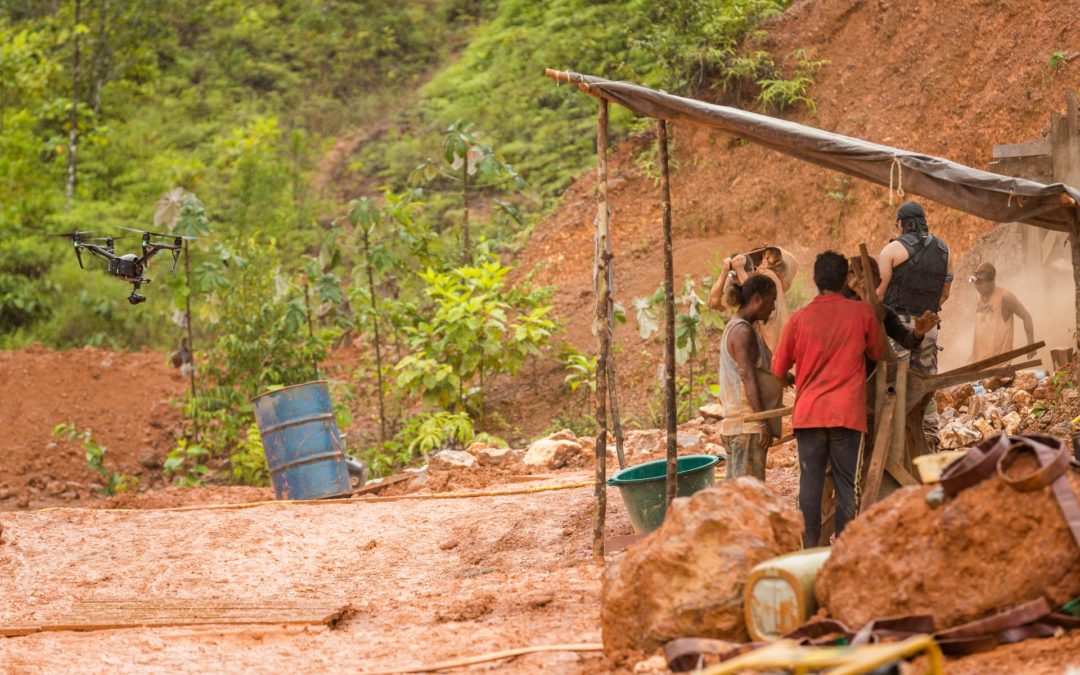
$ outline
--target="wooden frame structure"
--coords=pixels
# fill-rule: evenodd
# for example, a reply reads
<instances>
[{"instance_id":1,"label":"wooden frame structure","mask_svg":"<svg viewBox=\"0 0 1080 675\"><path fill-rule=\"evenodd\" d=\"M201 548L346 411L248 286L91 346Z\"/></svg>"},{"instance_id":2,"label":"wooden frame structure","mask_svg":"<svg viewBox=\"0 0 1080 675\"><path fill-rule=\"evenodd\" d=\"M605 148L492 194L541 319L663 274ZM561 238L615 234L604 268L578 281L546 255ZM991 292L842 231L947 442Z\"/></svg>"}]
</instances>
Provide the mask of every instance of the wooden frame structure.
<instances>
[{"instance_id":1,"label":"wooden frame structure","mask_svg":"<svg viewBox=\"0 0 1080 675\"><path fill-rule=\"evenodd\" d=\"M1000 375L1039 364L1039 360L1003 366L1019 356L1046 345L1038 343L948 372L929 376L909 370L907 360L888 359L880 364L874 376L872 448L861 482L862 489L861 511L879 499L886 474L898 485L915 484L911 458L929 452L921 426L926 407L934 390ZM612 309L611 272L614 256L610 244L607 174L608 116L609 96L628 106L626 99L598 92L595 87L607 81L548 68L544 75L559 82L575 82L580 90L598 99L597 164L596 273L597 283L596 312L593 325L599 344L597 375L596 509L593 550L595 559L603 560L606 501L607 406L615 383L609 372ZM1053 174L1064 185L1046 186L1036 184L1024 186L1034 196L1015 198L1021 212L1026 201L1054 199L1058 220L1049 219L1049 205L1034 214L1029 203L1027 224L1067 231L1071 242L1076 295L1077 321L1080 325L1080 216L1074 189L1064 184L1080 185L1080 120L1075 93L1070 91L1066 116L1054 115L1050 143ZM674 325L670 182L667 146L667 117L649 110L634 110L657 120L665 267L665 346L666 500L669 505L677 492L676 398L674 368ZM987 204L963 200L943 187L951 182L928 169L917 177L932 200L953 200L945 205L987 218ZM784 144L766 135L749 140L866 180L883 180L863 165L830 159L817 151L806 157L784 149ZM891 151L893 164L902 167L902 160L921 164L923 156L912 158L909 153L848 138L849 142L862 144L870 155ZM969 180L1000 183L1003 177L952 164L968 173ZM790 414L790 407L748 415L745 419L765 420ZM868 254L864 244L860 249L866 281L870 279ZM685 104L689 99L680 99L678 117L688 119ZM830 529L824 509L822 536L827 541ZM999 200L1003 198L1000 185L985 187L988 195L996 189ZM879 303L875 292L866 293L872 305ZM908 192L921 194L919 188L908 183ZM1015 195L1010 191L1007 205L1011 206Z\"/></svg>"}]
</instances>

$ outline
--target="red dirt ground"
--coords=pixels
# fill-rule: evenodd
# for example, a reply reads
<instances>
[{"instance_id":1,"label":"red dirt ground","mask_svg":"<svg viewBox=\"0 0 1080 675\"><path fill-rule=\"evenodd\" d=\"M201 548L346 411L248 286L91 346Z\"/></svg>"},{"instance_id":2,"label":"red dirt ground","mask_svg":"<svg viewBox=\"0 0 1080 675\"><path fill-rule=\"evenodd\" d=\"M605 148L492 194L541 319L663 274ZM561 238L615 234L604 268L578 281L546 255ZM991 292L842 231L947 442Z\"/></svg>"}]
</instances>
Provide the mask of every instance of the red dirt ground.
<instances>
[{"instance_id":1,"label":"red dirt ground","mask_svg":"<svg viewBox=\"0 0 1080 675\"><path fill-rule=\"evenodd\" d=\"M0 619L57 617L78 598L328 598L351 603L356 613L335 630L295 634L271 629L132 629L83 634L63 632L0 640L0 663L14 671L67 670L76 662L96 671L137 669L219 671L393 667L532 643L599 641L599 568L588 561L591 498L587 489L477 499L263 506L244 510L114 512L82 509L0 513ZM1080 86L1080 60L1050 69L1050 53L1072 48L1078 20L1073 4L1042 0L960 0L946 5L932 0L801 0L773 23L770 49L781 56L800 46L831 62L815 76L816 111L797 110L785 116L818 127L984 167L994 145L1038 138L1052 111L1064 108L1064 90ZM160 354L87 349L61 353L37 348L0 355L0 457L0 511L58 503L85 504L94 478L75 443L50 446L52 426L69 420L92 430L109 452L109 467L155 480L138 462L144 450L161 457L172 447L180 416L167 404L185 385ZM676 276L703 277L729 252L773 240L804 256L830 246L851 252L861 240L877 251L891 233L894 210L887 191L718 134L676 125L672 152L679 165L673 177ZM558 284L555 303L569 342L590 352L593 178L589 172L567 191L561 208L537 226L515 264L523 271L543 262L538 281ZM651 140L639 137L619 144L611 161L617 298L625 303L652 292L661 282L658 188L633 162ZM563 389L559 363L537 363L529 381L498 381L488 402L520 436L532 436L550 425L553 414L578 405ZM1080 661L1080 633L1057 638L1031 641L949 663L949 673L1057 672ZM632 318L615 332L624 409L629 419L645 420L660 349L658 341L641 342ZM212 489L127 496L110 504L125 508L257 499L268 493ZM927 203L931 226L961 254L992 224ZM564 654L532 655L496 666L514 671L605 672L603 659ZM797 488L790 447L770 457L770 485L791 500ZM630 531L618 497L611 496L610 534ZM559 473L552 481L588 480L587 471Z\"/></svg>"},{"instance_id":2,"label":"red dirt ground","mask_svg":"<svg viewBox=\"0 0 1080 675\"><path fill-rule=\"evenodd\" d=\"M0 426L3 430L0 441L0 510L90 499L100 476L88 468L80 443L53 438L52 431L57 424L73 422L81 429L91 428L95 441L108 448L105 463L109 469L143 477L144 487L153 475L139 463L145 451L161 460L174 445L181 425L179 411L170 405L170 400L182 394L185 384L178 372L167 367L165 355L147 351L132 353L90 348L58 352L38 346L17 352L0 352Z\"/></svg>"}]
</instances>

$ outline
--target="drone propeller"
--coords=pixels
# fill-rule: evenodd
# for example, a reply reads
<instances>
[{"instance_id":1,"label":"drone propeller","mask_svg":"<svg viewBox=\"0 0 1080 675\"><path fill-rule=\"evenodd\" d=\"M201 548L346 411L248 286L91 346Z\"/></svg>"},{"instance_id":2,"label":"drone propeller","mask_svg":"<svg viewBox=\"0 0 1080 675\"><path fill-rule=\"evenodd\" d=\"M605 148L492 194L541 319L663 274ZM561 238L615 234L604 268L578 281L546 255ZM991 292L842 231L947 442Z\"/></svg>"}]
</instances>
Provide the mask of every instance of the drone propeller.
<instances>
[{"instance_id":1,"label":"drone propeller","mask_svg":"<svg viewBox=\"0 0 1080 675\"><path fill-rule=\"evenodd\" d=\"M128 235L118 235L114 236L103 237L87 238L80 238L80 242L111 241L127 238Z\"/></svg>"},{"instance_id":2,"label":"drone propeller","mask_svg":"<svg viewBox=\"0 0 1080 675\"><path fill-rule=\"evenodd\" d=\"M57 233L44 233L48 236L57 237L61 237L69 239L81 239L84 235L93 234L93 231L71 231L73 232Z\"/></svg>"},{"instance_id":3,"label":"drone propeller","mask_svg":"<svg viewBox=\"0 0 1080 675\"><path fill-rule=\"evenodd\" d=\"M159 233L143 230L121 226L117 226L121 229L145 235L164 238L179 238L183 240L196 240L198 237L183 235L169 234Z\"/></svg>"}]
</instances>

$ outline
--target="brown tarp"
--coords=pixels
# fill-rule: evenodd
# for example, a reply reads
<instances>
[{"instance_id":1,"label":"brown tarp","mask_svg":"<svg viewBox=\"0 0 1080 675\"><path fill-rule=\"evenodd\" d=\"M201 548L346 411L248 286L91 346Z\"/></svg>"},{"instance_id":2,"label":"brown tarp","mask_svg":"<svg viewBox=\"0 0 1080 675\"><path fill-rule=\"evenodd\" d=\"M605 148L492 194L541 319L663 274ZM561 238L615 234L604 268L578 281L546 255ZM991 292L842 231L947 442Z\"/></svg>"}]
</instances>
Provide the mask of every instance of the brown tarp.
<instances>
[{"instance_id":1,"label":"brown tarp","mask_svg":"<svg viewBox=\"0 0 1080 675\"><path fill-rule=\"evenodd\" d=\"M572 82L588 93L619 104L640 115L716 128L802 160L879 184L922 196L939 203L992 221L1019 222L1059 231L1069 231L1076 214L1076 201L1080 200L1080 190L1060 183L1048 185L1029 180L1005 176L973 168L940 158L899 149L833 133L785 120L661 92L637 85L569 72L549 70L546 75L560 81Z\"/></svg>"}]
</instances>

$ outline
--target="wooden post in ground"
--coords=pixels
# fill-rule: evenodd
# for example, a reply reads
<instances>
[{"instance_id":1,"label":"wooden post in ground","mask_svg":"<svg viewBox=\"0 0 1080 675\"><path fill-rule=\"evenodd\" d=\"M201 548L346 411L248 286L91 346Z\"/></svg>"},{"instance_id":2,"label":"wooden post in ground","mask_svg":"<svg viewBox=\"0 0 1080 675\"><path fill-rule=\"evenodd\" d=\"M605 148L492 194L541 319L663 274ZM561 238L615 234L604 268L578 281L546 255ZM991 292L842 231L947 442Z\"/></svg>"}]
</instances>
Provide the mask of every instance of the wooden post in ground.
<instances>
[{"instance_id":1,"label":"wooden post in ground","mask_svg":"<svg viewBox=\"0 0 1080 675\"><path fill-rule=\"evenodd\" d=\"M671 227L671 206L668 153L667 125L665 120L658 120L656 126L658 138L658 157L661 179L661 187L664 269L665 334L665 401L667 470L666 479L666 504L668 507L677 495L677 430L675 354L675 323L672 238Z\"/></svg>"},{"instance_id":2,"label":"wooden post in ground","mask_svg":"<svg viewBox=\"0 0 1080 675\"><path fill-rule=\"evenodd\" d=\"M614 353L609 350L607 375L608 383L608 392L613 431L615 436L616 454L619 469L626 468L624 449L624 440L617 389L616 366ZM609 334L613 334L614 328L614 261L610 216L609 214L606 243L608 288L609 298L607 311ZM602 186L605 191L604 207L608 208L606 195L607 185Z\"/></svg>"},{"instance_id":3,"label":"wooden post in ground","mask_svg":"<svg viewBox=\"0 0 1080 675\"><path fill-rule=\"evenodd\" d=\"M606 154L608 142L608 101L601 98L598 118L597 149L598 188L597 192L598 212L596 235L596 277L598 285L595 306L594 329L598 337L599 350L596 374L596 422L598 426L595 453L595 487L596 507L594 521L593 557L602 561L604 553L604 531L606 511L606 472L608 381L608 359L610 348L610 323L608 317L610 298L609 278L607 270L610 259L608 244L609 218L607 204L607 165Z\"/></svg>"},{"instance_id":4,"label":"wooden post in ground","mask_svg":"<svg viewBox=\"0 0 1080 675\"><path fill-rule=\"evenodd\" d=\"M1052 114L1050 134L1051 156L1054 181L1074 186L1080 186L1080 127L1080 119L1078 119L1078 107L1076 91L1069 89L1067 93L1067 104L1065 116L1056 112ZM1080 347L1080 224L1074 208L1074 217L1069 232L1069 238L1075 288L1076 332L1074 337Z\"/></svg>"}]
</instances>

